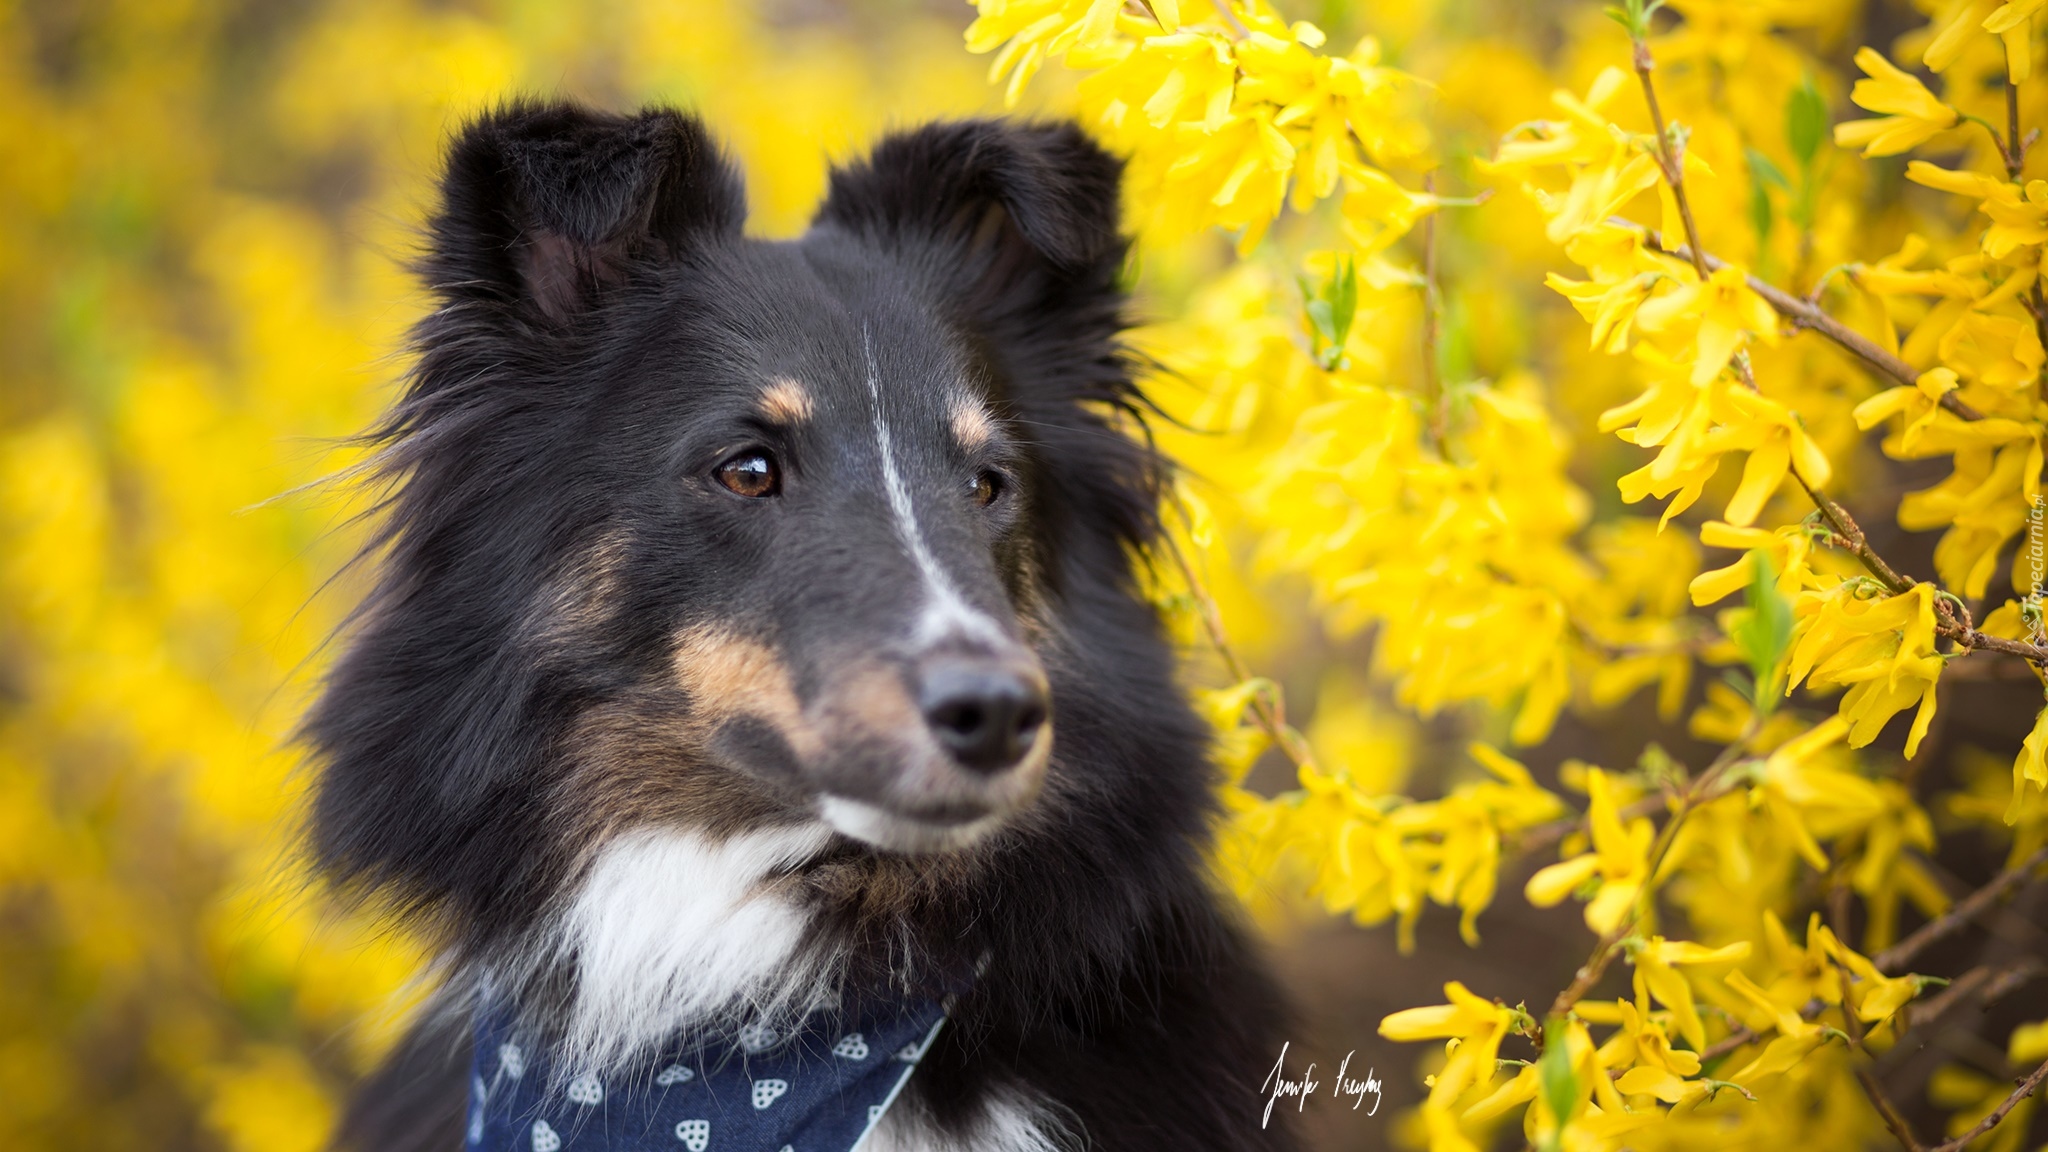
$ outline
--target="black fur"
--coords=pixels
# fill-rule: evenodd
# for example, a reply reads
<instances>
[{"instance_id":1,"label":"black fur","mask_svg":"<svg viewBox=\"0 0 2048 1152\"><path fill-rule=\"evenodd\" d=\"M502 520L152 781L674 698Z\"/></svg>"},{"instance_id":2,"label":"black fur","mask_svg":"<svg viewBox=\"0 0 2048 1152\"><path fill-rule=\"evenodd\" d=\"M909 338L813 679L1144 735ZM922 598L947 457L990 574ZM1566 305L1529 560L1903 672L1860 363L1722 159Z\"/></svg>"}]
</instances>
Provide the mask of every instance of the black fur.
<instances>
[{"instance_id":1,"label":"black fur","mask_svg":"<svg viewBox=\"0 0 2048 1152\"><path fill-rule=\"evenodd\" d=\"M321 768L311 836L317 862L344 888L384 898L443 938L454 974L524 947L560 905L599 823L565 803L593 710L632 707L659 729L674 636L693 620L737 621L789 646L851 644L896 618L902 580L870 493L829 494L795 472L784 524L693 496L696 468L765 372L791 372L827 387L857 387L868 332L896 381L969 381L996 412L1019 493L1004 517L933 529L979 608L1042 621L1032 640L1051 685L1055 736L1050 780L1036 805L986 842L959 853L909 858L843 842L807 878L819 931L850 946L855 986L989 963L913 1081L916 1106L946 1125L962 1123L991 1082L1023 1082L1056 1104L1096 1149L1286 1149L1285 1131L1260 1129L1260 1083L1278 1054L1280 1007L1247 942L1211 891L1202 855L1214 815L1205 733L1176 686L1173 653L1133 581L1132 558L1155 538L1162 467L1130 419L1144 407L1117 341L1123 324L1117 164L1071 126L951 122L887 138L868 160L839 171L809 234L789 244L744 239L740 183L696 120L669 110L617 118L561 104L517 104L479 119L453 143L423 270L441 305L417 330L418 363L403 399L375 434L392 487L372 557L379 576L306 729ZM464 1054L440 1018L410 1040L378 1082L343 1124L342 1144L361 1149L456 1147ZM792 781L767 769L709 777L719 794L690 818L726 826L792 818L804 801ZM608 547L591 617L567 633L534 623L578 560ZM825 423L789 450L793 459L828 460L849 430ZM945 450L913 446L940 479ZM798 682L826 672L798 661Z\"/></svg>"}]
</instances>

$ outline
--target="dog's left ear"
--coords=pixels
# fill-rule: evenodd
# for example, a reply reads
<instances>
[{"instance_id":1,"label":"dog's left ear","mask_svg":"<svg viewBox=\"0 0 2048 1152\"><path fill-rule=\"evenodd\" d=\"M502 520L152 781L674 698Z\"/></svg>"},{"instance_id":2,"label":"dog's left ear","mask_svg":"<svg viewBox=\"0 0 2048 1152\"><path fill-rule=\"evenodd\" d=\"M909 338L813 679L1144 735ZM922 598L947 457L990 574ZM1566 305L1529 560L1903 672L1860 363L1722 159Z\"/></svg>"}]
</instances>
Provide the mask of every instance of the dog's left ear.
<instances>
[{"instance_id":1,"label":"dog's left ear","mask_svg":"<svg viewBox=\"0 0 2048 1152\"><path fill-rule=\"evenodd\" d=\"M835 170L814 227L834 227L864 234L893 247L933 250L947 276L966 280L952 285L969 300L1016 294L1023 281L1110 289L1125 248L1118 226L1121 165L1072 124L1020 125L996 121L966 121L937 124L885 138L865 161Z\"/></svg>"}]
</instances>

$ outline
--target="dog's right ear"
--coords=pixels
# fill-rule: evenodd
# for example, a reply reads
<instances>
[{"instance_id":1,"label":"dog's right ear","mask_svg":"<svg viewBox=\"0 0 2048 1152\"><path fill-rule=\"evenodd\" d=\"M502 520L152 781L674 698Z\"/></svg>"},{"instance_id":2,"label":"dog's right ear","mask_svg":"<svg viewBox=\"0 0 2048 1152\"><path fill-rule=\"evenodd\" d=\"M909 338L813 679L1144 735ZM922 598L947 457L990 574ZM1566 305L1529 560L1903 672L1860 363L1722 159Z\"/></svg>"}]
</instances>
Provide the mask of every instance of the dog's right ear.
<instances>
[{"instance_id":1,"label":"dog's right ear","mask_svg":"<svg viewBox=\"0 0 2048 1152\"><path fill-rule=\"evenodd\" d=\"M700 121L670 108L650 108L634 116L603 114L565 103L515 104L486 114L464 127L450 148L440 207L431 224L432 249L424 267L431 286L449 300L504 305L523 319L552 325L567 322L592 307L639 263L673 260L693 238L737 237L745 218L741 177L722 157Z\"/></svg>"}]
</instances>

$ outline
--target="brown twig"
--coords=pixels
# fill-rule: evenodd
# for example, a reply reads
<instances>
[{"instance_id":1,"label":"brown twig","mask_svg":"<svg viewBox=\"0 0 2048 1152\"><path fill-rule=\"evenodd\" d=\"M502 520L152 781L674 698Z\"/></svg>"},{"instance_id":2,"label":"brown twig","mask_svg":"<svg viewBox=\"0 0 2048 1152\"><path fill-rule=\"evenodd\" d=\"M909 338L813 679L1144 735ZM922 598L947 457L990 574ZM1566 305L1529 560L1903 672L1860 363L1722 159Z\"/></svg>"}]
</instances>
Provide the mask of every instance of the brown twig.
<instances>
[{"instance_id":1,"label":"brown twig","mask_svg":"<svg viewBox=\"0 0 2048 1152\"><path fill-rule=\"evenodd\" d=\"M1223 660L1234 683L1242 683L1252 678L1248 665L1240 658L1228 641L1219 610L1193 566L1170 533L1162 533L1167 549L1187 585L1211 644ZM1277 684L1252 696L1251 709L1259 726L1298 769L1314 767L1313 754L1300 734L1286 722L1283 697Z\"/></svg>"},{"instance_id":2,"label":"brown twig","mask_svg":"<svg viewBox=\"0 0 2048 1152\"><path fill-rule=\"evenodd\" d=\"M1828 543L1852 553L1891 594L1909 592L1918 583L1899 574L1870 546L1867 536L1847 510L1807 482L1794 468L1792 473L1827 522L1832 533ZM1996 651L2019 656L2038 665L2048 665L2048 646L1992 636L1977 630L1968 612L1948 596L1937 596L1935 601L1936 633L1964 648Z\"/></svg>"},{"instance_id":3,"label":"brown twig","mask_svg":"<svg viewBox=\"0 0 2048 1152\"><path fill-rule=\"evenodd\" d=\"M1890 593L1899 594L1910 591L1918 582L1900 575L1870 546L1867 536L1847 510L1810 484L1792 468L1793 474L1828 524L1833 533L1830 543L1852 553Z\"/></svg>"},{"instance_id":4,"label":"brown twig","mask_svg":"<svg viewBox=\"0 0 2048 1152\"><path fill-rule=\"evenodd\" d=\"M1671 188L1691 249L1689 257L1700 279L1704 281L1709 274L1683 178L1682 153L1674 148L1659 104L1651 74L1655 64L1647 42L1639 38L1634 41L1632 62L1642 88L1653 125L1657 147L1657 157L1666 184Z\"/></svg>"},{"instance_id":5,"label":"brown twig","mask_svg":"<svg viewBox=\"0 0 2048 1152\"><path fill-rule=\"evenodd\" d=\"M2011 1094L1974 1127L1965 1133L1932 1149L1931 1152L1961 1152L1968 1144L1997 1126L2020 1102L2033 1094L2048 1077L2048 1061L2045 1061L2022 1080Z\"/></svg>"},{"instance_id":6,"label":"brown twig","mask_svg":"<svg viewBox=\"0 0 2048 1152\"><path fill-rule=\"evenodd\" d=\"M1447 430L1447 421L1439 361L1441 298L1438 285L1438 265L1437 212L1433 211L1424 218L1424 311L1422 335L1422 368L1425 385L1425 395L1430 408L1430 428L1433 441L1442 450ZM1424 191L1433 195L1436 175L1433 171L1424 176Z\"/></svg>"},{"instance_id":7,"label":"brown twig","mask_svg":"<svg viewBox=\"0 0 2048 1152\"><path fill-rule=\"evenodd\" d=\"M1903 1113L1889 1096L1867 1059L1853 1064L1854 1075L1879 1116L1907 1152L1924 1152L1924 1148ZM1830 961L1836 975L1844 1027L1851 1049L1867 1058L1871 1055L1865 1044L1867 1032L1858 1012L1850 974L1836 957ZM1849 888L1838 882L1829 892L1829 916L1834 933L1840 939L1848 936Z\"/></svg>"},{"instance_id":8,"label":"brown twig","mask_svg":"<svg viewBox=\"0 0 2048 1152\"><path fill-rule=\"evenodd\" d=\"M1855 1076L1883 1121L1908 1152L1926 1152L1926 1146L1920 1143L1907 1120L1885 1092L1882 1086L1866 1064L1859 1063L1854 1066ZM1844 1016L1853 1016L1852 1012Z\"/></svg>"},{"instance_id":9,"label":"brown twig","mask_svg":"<svg viewBox=\"0 0 2048 1152\"><path fill-rule=\"evenodd\" d=\"M2012 83L2008 75L2005 90L2007 117L2007 134L2002 144L2002 157L2009 179L2018 181L2024 166L2024 156L2026 147L2021 138L2019 114L2019 96L2017 86Z\"/></svg>"},{"instance_id":10,"label":"brown twig","mask_svg":"<svg viewBox=\"0 0 2048 1152\"><path fill-rule=\"evenodd\" d=\"M1871 958L1880 970L1895 973L1928 946L1958 931L2005 896L2031 879L2033 870L2048 862L2048 847L2043 847L2019 864L2006 870L1959 902L1946 913L1924 925L1899 943Z\"/></svg>"}]
</instances>

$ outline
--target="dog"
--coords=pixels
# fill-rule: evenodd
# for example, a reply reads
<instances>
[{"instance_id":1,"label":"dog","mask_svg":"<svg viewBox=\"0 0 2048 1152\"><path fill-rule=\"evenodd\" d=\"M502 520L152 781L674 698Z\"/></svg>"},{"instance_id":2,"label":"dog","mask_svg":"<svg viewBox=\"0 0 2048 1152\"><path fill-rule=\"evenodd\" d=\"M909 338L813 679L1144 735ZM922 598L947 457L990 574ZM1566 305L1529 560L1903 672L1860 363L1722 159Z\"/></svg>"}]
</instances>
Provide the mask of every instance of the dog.
<instances>
[{"instance_id":1,"label":"dog","mask_svg":"<svg viewBox=\"0 0 2048 1152\"><path fill-rule=\"evenodd\" d=\"M936 1023L857 1136L866 1152L1290 1149L1284 1125L1262 1126L1258 1087L1281 1043L1283 1003L1204 864L1215 814L1208 737L1176 682L1176 657L1136 570L1158 538L1166 464L1141 431L1148 408L1119 339L1126 322L1119 164L1071 124L953 121L885 137L866 159L836 169L810 230L786 243L745 237L742 181L697 118L668 108L613 115L562 102L519 102L482 115L454 135L419 267L434 298L402 396L368 436L385 486L365 561L375 575L304 727L317 770L309 828L310 855L338 890L378 900L441 948L435 999L343 1116L338 1147L397 1152L475 1144L495 1087L543 1060L577 1103L628 1103L674 1046L801 1029L818 1015L911 1006ZM643 1146L721 1149L708 1121L683 1120ZM559 1123L534 1123L532 1149L585 1146ZM695 1075L671 1063L658 1083Z\"/></svg>"}]
</instances>

